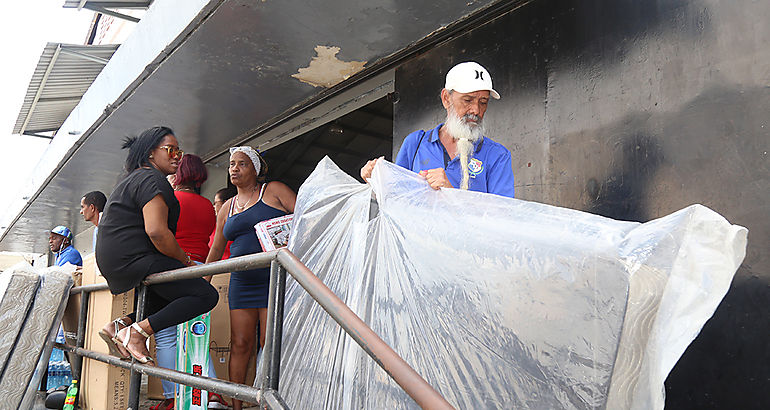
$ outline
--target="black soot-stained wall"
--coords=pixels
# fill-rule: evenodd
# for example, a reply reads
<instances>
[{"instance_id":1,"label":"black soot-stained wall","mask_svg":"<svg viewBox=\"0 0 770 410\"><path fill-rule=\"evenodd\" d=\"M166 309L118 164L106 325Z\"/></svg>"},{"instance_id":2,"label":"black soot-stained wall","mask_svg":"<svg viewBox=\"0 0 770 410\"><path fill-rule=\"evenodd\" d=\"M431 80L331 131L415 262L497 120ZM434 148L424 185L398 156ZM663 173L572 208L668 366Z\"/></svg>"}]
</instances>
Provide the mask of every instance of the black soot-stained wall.
<instances>
[{"instance_id":1,"label":"black soot-stained wall","mask_svg":"<svg viewBox=\"0 0 770 410\"><path fill-rule=\"evenodd\" d=\"M503 99L491 102L485 118L488 136L512 150L517 198L578 209L622 220L649 221L695 203L706 205L736 224L749 228L748 252L725 299L669 375L666 383L667 409L766 408L770 402L770 171L768 164L770 122L770 2L746 0L604 0L537 0L455 37L400 66L396 72L396 100L394 108L394 154L409 131L432 128L446 117L438 96L447 70L456 63L473 59L486 67Z\"/></svg>"}]
</instances>

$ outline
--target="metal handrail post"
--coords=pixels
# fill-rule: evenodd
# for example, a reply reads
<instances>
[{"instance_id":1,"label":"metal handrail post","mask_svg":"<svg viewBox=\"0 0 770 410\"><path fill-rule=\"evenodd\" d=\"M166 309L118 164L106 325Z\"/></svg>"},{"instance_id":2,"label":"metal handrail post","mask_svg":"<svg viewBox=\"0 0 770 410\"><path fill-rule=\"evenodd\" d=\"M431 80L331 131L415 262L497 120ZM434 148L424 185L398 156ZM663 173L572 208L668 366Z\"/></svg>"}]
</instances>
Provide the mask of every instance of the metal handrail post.
<instances>
[{"instance_id":1,"label":"metal handrail post","mask_svg":"<svg viewBox=\"0 0 770 410\"><path fill-rule=\"evenodd\" d=\"M310 295L366 352L409 396L413 398L418 405L425 409L453 409L452 405L418 374L410 365L389 346L338 297L293 254L289 250L282 249L278 251L277 259L288 272Z\"/></svg>"},{"instance_id":2,"label":"metal handrail post","mask_svg":"<svg viewBox=\"0 0 770 410\"><path fill-rule=\"evenodd\" d=\"M81 295L81 303L78 321L78 327L76 337L76 345L81 348L84 347L85 331L87 319L87 313L90 296L90 292L83 292ZM72 369L73 377L79 381L79 390L83 392L82 368L83 358L78 355L73 355L72 360Z\"/></svg>"},{"instance_id":3,"label":"metal handrail post","mask_svg":"<svg viewBox=\"0 0 770 410\"><path fill-rule=\"evenodd\" d=\"M286 403L276 390L271 389L266 391L262 394L263 402L266 408L273 410L278 409L284 409L288 410L289 408Z\"/></svg>"},{"instance_id":4,"label":"metal handrail post","mask_svg":"<svg viewBox=\"0 0 770 410\"><path fill-rule=\"evenodd\" d=\"M272 356L270 360L270 366L267 370L269 375L269 383L268 388L277 391L279 386L281 355L283 326L284 308L286 281L286 270L281 266L276 263L278 266L276 278L277 283L275 289L275 305L273 315L273 341Z\"/></svg>"},{"instance_id":5,"label":"metal handrail post","mask_svg":"<svg viewBox=\"0 0 770 410\"><path fill-rule=\"evenodd\" d=\"M276 345L275 336L275 322L276 296L278 280L277 279L280 266L276 260L273 260L270 265L269 288L268 299L266 331L265 338L265 343L262 354L262 358L263 362L262 367L257 369L258 373L261 369L262 373L257 375L261 378L259 385L262 390L266 391L272 383L271 378L272 374L270 370L272 367L273 351Z\"/></svg>"},{"instance_id":6,"label":"metal handrail post","mask_svg":"<svg viewBox=\"0 0 770 410\"><path fill-rule=\"evenodd\" d=\"M131 367L129 390L129 397L127 410L138 410L139 406L141 383L141 373L136 370L134 366ZM147 289L146 285L141 284L135 289L138 293L135 309L135 323L139 323L144 319L144 315ZM136 360L132 358L132 363L137 364ZM130 329L128 332L128 337L130 337Z\"/></svg>"}]
</instances>

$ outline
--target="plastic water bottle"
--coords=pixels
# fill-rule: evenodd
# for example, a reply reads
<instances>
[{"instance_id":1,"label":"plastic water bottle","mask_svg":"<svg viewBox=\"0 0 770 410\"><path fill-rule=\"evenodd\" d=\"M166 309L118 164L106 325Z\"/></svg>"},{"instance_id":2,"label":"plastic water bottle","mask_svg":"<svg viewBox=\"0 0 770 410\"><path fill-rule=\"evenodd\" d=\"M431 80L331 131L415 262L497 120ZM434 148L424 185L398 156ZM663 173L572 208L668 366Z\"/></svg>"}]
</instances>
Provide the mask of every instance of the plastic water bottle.
<instances>
[{"instance_id":1,"label":"plastic water bottle","mask_svg":"<svg viewBox=\"0 0 770 410\"><path fill-rule=\"evenodd\" d=\"M51 389L59 386L59 371L58 362L49 362L48 371L48 375L46 388Z\"/></svg>"},{"instance_id":2,"label":"plastic water bottle","mask_svg":"<svg viewBox=\"0 0 770 410\"><path fill-rule=\"evenodd\" d=\"M57 343L62 343L62 344L66 343L66 342L63 329L60 325L55 341L56 340Z\"/></svg>"},{"instance_id":3,"label":"plastic water bottle","mask_svg":"<svg viewBox=\"0 0 770 410\"><path fill-rule=\"evenodd\" d=\"M68 389L66 397L64 403L63 410L74 410L74 406L77 395L78 389L77 380L72 380Z\"/></svg>"},{"instance_id":4,"label":"plastic water bottle","mask_svg":"<svg viewBox=\"0 0 770 410\"><path fill-rule=\"evenodd\" d=\"M49 363L53 363L61 361L64 358L63 353L60 349L54 348L53 348L50 356Z\"/></svg>"},{"instance_id":5,"label":"plastic water bottle","mask_svg":"<svg viewBox=\"0 0 770 410\"><path fill-rule=\"evenodd\" d=\"M62 361L61 364L61 380L60 385L70 385L72 380L71 366L68 362Z\"/></svg>"},{"instance_id":6,"label":"plastic water bottle","mask_svg":"<svg viewBox=\"0 0 770 410\"><path fill-rule=\"evenodd\" d=\"M55 371L56 375L55 382L55 386L53 387L58 387L64 385L64 369L63 362L59 361L55 363Z\"/></svg>"},{"instance_id":7,"label":"plastic water bottle","mask_svg":"<svg viewBox=\"0 0 770 410\"><path fill-rule=\"evenodd\" d=\"M64 354L62 350L55 348L53 348L49 362L56 362L64 360ZM63 331L61 327L60 327L55 340L56 343L62 343L62 344L66 343Z\"/></svg>"}]
</instances>

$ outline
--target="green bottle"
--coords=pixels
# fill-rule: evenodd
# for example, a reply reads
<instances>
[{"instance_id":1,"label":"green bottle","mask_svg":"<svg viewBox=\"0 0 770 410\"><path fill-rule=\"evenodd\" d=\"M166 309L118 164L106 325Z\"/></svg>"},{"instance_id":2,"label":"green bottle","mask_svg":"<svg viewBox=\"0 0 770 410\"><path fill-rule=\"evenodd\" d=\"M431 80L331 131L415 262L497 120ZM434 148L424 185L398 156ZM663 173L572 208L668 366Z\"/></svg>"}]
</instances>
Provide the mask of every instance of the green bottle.
<instances>
[{"instance_id":1,"label":"green bottle","mask_svg":"<svg viewBox=\"0 0 770 410\"><path fill-rule=\"evenodd\" d=\"M70 387L68 389L63 408L63 410L74 410L74 406L78 391L77 380L72 380Z\"/></svg>"}]
</instances>

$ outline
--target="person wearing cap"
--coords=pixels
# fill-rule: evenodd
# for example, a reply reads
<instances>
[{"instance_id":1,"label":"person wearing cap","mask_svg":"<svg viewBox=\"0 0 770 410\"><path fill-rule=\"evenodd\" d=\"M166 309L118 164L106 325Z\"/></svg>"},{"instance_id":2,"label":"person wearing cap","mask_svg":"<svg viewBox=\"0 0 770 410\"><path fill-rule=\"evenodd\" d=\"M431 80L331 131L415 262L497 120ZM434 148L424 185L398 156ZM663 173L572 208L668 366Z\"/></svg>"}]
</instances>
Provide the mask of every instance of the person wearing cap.
<instances>
[{"instance_id":1,"label":"person wearing cap","mask_svg":"<svg viewBox=\"0 0 770 410\"><path fill-rule=\"evenodd\" d=\"M62 266L68 263L77 266L82 266L83 264L81 255L71 244L72 238L72 234L69 228L60 225L49 231L49 246L52 252L56 255L55 264L57 266Z\"/></svg>"},{"instance_id":2,"label":"person wearing cap","mask_svg":"<svg viewBox=\"0 0 770 410\"><path fill-rule=\"evenodd\" d=\"M455 66L447 73L445 86L440 95L442 103L447 113L446 121L430 130L417 130L406 137L396 157L396 164L418 173L425 178L433 189L458 188L510 197L514 197L514 181L510 151L502 145L484 136L484 118L490 98L499 99L500 95L493 89L491 76L485 68L476 62L463 62ZM369 161L361 170L361 177L366 181L370 176L378 158Z\"/></svg>"}]
</instances>

